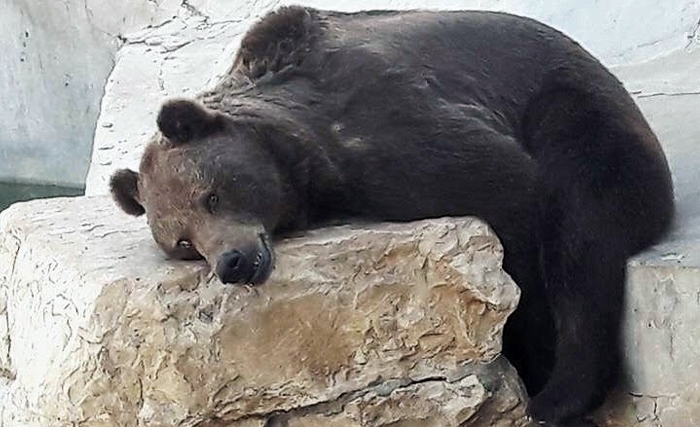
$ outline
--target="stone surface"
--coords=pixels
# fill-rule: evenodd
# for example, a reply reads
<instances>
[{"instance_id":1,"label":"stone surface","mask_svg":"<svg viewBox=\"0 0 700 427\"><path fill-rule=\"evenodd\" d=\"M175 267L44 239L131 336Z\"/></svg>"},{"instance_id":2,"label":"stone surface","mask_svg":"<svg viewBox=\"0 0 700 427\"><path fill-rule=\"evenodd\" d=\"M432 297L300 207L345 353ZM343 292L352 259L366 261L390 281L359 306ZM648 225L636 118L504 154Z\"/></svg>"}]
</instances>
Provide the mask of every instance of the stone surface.
<instances>
[{"instance_id":1,"label":"stone surface","mask_svg":"<svg viewBox=\"0 0 700 427\"><path fill-rule=\"evenodd\" d=\"M496 237L484 223L472 218L448 219L412 223L344 226L318 230L277 243L277 267L268 283L256 288L223 285L211 275L205 263L167 261L154 244L143 219L120 214L108 196L33 201L15 205L0 214L0 372L7 384L0 383L1 426L259 426L285 425L299 427L330 426L523 426L523 391L514 369L499 355L503 324L518 302L519 290L501 267L502 249Z\"/></svg>"}]
</instances>

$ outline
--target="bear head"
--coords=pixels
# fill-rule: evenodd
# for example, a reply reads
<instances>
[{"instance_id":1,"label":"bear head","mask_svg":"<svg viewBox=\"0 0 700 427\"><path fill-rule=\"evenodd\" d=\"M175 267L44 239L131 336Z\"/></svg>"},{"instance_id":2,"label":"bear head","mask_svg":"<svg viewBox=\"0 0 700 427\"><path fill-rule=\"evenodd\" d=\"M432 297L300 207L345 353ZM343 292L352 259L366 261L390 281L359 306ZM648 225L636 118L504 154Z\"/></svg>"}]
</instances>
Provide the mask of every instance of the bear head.
<instances>
[{"instance_id":1,"label":"bear head","mask_svg":"<svg viewBox=\"0 0 700 427\"><path fill-rule=\"evenodd\" d=\"M173 259L196 259L205 258L223 283L259 284L267 279L273 267L273 253L268 236L277 226L287 203L278 167L253 126L235 120L231 115L209 109L195 101L178 99L165 102L157 117L158 132L145 149L138 172L127 169L117 170L110 179L110 188L115 201L126 213L137 216L145 213L155 241Z\"/></svg>"}]
</instances>

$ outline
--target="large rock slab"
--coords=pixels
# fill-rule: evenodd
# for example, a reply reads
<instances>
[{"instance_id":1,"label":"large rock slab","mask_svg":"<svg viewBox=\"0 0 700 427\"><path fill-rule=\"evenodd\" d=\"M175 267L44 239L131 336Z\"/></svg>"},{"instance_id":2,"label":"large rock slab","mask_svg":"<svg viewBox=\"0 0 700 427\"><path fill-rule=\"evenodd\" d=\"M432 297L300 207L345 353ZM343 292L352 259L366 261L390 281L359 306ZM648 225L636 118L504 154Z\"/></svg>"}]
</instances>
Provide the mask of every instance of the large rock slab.
<instances>
[{"instance_id":1,"label":"large rock slab","mask_svg":"<svg viewBox=\"0 0 700 427\"><path fill-rule=\"evenodd\" d=\"M7 384L0 383L1 426L249 426L341 427L413 425L432 426L524 426L524 394L516 373L500 355L502 325L518 303L519 290L501 267L502 247L487 225L474 218L445 219L399 224L352 225L318 230L277 243L277 267L268 283L256 288L222 285L203 262L167 261L156 247L142 218L133 219L119 212L107 196L33 201L15 205L0 214L0 372Z\"/></svg>"}]
</instances>

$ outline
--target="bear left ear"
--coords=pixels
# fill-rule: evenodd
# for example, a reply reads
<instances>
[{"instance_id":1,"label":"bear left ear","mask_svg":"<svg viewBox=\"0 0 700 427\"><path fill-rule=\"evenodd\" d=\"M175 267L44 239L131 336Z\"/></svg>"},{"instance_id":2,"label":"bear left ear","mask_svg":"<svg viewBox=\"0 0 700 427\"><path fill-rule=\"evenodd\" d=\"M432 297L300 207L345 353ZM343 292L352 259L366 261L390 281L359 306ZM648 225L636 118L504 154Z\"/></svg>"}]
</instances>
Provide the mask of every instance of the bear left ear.
<instances>
[{"instance_id":1,"label":"bear left ear","mask_svg":"<svg viewBox=\"0 0 700 427\"><path fill-rule=\"evenodd\" d=\"M165 102L161 108L157 118L157 125L162 134L172 143L176 145L190 142L192 140L206 137L222 129L224 125L221 115L191 100L183 99L176 99Z\"/></svg>"},{"instance_id":2,"label":"bear left ear","mask_svg":"<svg viewBox=\"0 0 700 427\"><path fill-rule=\"evenodd\" d=\"M125 213L135 216L140 216L146 212L139 199L138 182L139 174L129 169L119 169L110 177L110 187L111 193L114 199Z\"/></svg>"}]
</instances>

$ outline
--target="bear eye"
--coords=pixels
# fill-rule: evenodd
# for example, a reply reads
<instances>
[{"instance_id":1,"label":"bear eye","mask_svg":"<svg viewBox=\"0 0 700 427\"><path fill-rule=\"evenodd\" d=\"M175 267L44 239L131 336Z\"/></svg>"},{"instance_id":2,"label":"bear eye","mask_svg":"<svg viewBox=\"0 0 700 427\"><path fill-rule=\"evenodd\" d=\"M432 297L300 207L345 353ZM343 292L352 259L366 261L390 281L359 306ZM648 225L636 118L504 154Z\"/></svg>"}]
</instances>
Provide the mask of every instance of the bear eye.
<instances>
[{"instance_id":1,"label":"bear eye","mask_svg":"<svg viewBox=\"0 0 700 427\"><path fill-rule=\"evenodd\" d=\"M206 206L207 210L211 213L214 213L216 208L219 201L218 195L214 193L211 193L206 199Z\"/></svg>"},{"instance_id":2,"label":"bear eye","mask_svg":"<svg viewBox=\"0 0 700 427\"><path fill-rule=\"evenodd\" d=\"M177 241L177 246L183 249L189 250L190 249L193 247L192 242L186 239L181 239Z\"/></svg>"}]
</instances>

